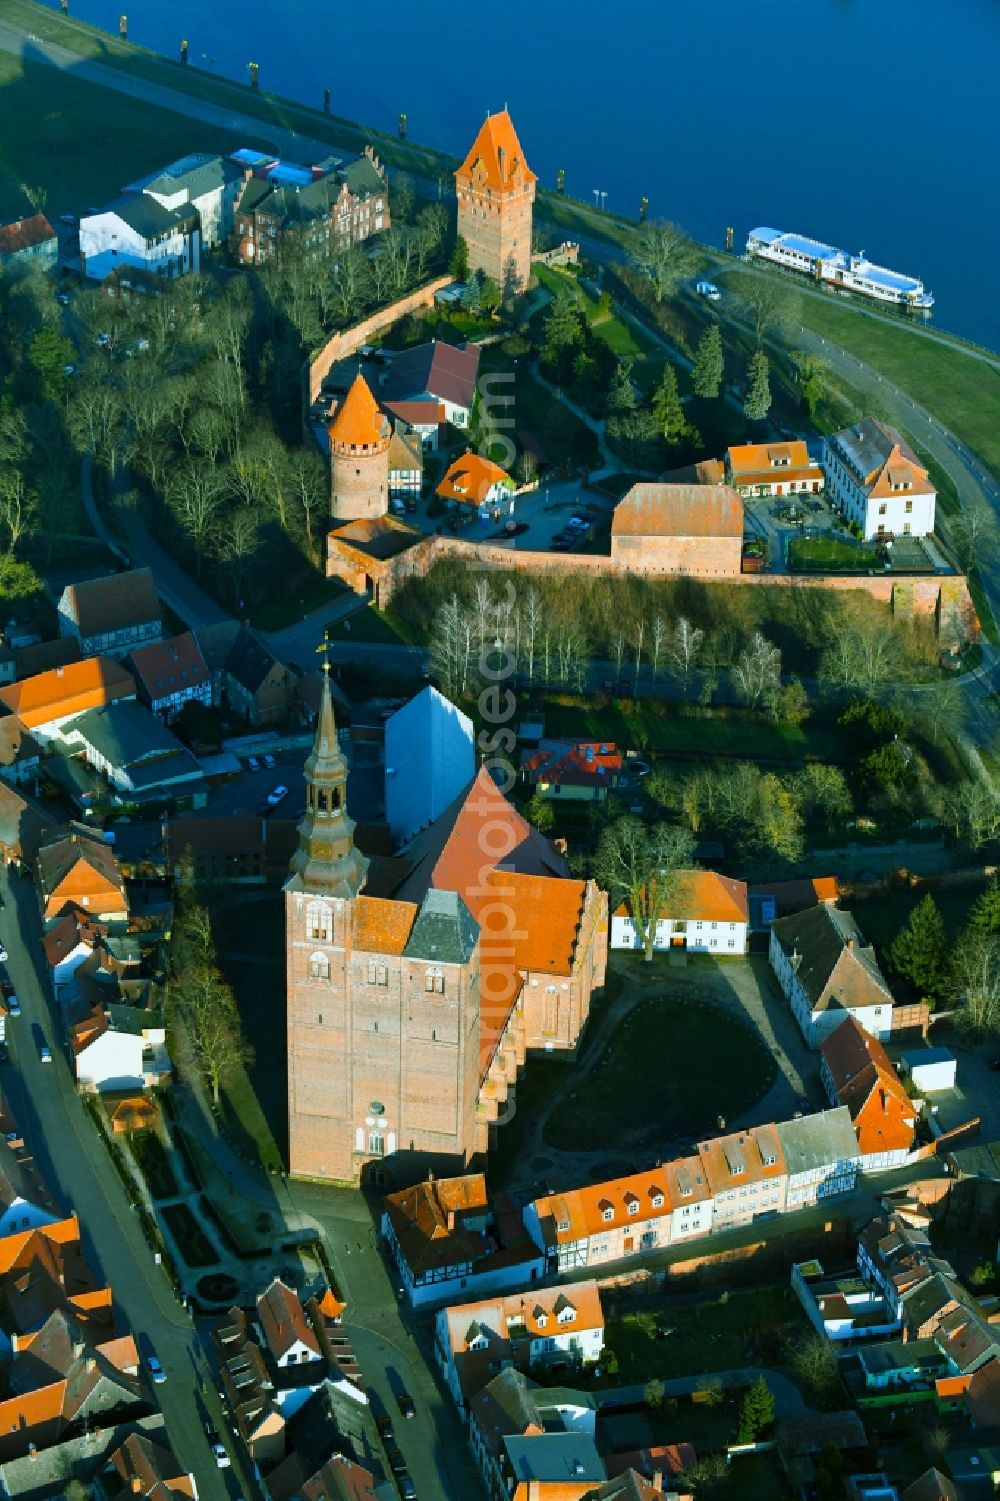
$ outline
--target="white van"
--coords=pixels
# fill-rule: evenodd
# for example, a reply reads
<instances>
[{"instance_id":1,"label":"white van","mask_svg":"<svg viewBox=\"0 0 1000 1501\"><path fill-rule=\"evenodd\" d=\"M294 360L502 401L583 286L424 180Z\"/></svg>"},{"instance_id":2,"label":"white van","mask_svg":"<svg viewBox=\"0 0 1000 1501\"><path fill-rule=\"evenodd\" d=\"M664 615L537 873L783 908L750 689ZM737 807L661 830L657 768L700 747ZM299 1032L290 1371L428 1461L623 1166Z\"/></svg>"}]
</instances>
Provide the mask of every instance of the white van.
<instances>
[{"instance_id":1,"label":"white van","mask_svg":"<svg viewBox=\"0 0 1000 1501\"><path fill-rule=\"evenodd\" d=\"M713 301L721 299L721 290L714 284L707 281L698 281L696 285L696 292L701 296Z\"/></svg>"}]
</instances>

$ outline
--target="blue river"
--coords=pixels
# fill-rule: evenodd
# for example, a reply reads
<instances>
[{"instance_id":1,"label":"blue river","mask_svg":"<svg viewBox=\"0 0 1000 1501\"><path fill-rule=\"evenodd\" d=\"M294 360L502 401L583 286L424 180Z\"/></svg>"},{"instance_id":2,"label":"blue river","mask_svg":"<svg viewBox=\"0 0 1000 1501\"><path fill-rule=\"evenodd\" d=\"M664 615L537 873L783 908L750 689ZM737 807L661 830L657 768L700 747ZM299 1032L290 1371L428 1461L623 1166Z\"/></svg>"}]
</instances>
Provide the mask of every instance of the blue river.
<instances>
[{"instance_id":1,"label":"blue river","mask_svg":"<svg viewBox=\"0 0 1000 1501\"><path fill-rule=\"evenodd\" d=\"M125 10L131 40L176 57L181 37L189 38L191 63L242 80L249 60L259 63L261 87L318 105L329 87L334 112L391 131L405 110L410 138L461 154L487 111L509 106L528 159L545 187L565 168L567 191L584 199L603 192L606 206L634 216L645 194L653 216L672 219L700 239L720 245L730 224L740 245L755 224L797 230L920 278L936 294L935 324L1000 350L997 256L1000 239L1000 117L995 104L1000 45L1000 5L990 0L733 0L510 0L481 12L391 0L348 4L306 0L70 0L71 14L115 32Z\"/></svg>"}]
</instances>

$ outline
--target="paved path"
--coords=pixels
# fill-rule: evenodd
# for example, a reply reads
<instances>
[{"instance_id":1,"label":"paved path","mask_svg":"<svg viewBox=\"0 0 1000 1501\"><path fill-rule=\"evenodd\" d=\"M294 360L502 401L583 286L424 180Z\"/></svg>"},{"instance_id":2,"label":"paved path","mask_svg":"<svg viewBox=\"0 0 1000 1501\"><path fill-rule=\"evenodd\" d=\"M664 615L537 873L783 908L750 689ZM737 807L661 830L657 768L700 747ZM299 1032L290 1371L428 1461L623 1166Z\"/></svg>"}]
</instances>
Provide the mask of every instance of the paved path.
<instances>
[{"instance_id":1,"label":"paved path","mask_svg":"<svg viewBox=\"0 0 1000 1501\"><path fill-rule=\"evenodd\" d=\"M13 1061L4 1071L3 1087L44 1177L61 1205L78 1213L87 1260L94 1271L111 1288L118 1317L153 1345L168 1375L167 1383L152 1389L166 1419L178 1459L197 1474L199 1494L208 1501L222 1501L228 1492L208 1450L202 1427L203 1416L210 1414L221 1435L227 1432L202 1342L187 1313L181 1308L162 1269L158 1268L105 1149L76 1092L58 1027L58 1014L43 957L37 902L32 883L8 872L0 874L4 907L0 927L9 955L8 968L22 1006L22 1017L8 1023L7 1037ZM32 1025L40 1026L51 1044L52 1063L42 1065L32 1038ZM243 1495L258 1495L249 1475L242 1475Z\"/></svg>"}]
</instances>

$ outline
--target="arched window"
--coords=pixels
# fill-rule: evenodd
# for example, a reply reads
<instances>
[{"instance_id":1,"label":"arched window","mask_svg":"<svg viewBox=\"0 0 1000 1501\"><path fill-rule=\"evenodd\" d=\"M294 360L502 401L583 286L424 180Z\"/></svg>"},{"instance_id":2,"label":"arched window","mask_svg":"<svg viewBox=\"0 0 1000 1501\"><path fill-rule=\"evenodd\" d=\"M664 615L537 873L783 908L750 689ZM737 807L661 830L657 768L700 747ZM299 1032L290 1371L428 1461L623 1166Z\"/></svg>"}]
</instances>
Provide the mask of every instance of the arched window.
<instances>
[{"instance_id":1,"label":"arched window","mask_svg":"<svg viewBox=\"0 0 1000 1501\"><path fill-rule=\"evenodd\" d=\"M438 968L432 968L427 970L425 977L425 991L429 993L433 993L444 994L444 975L442 970Z\"/></svg>"},{"instance_id":2,"label":"arched window","mask_svg":"<svg viewBox=\"0 0 1000 1501\"><path fill-rule=\"evenodd\" d=\"M308 904L306 915L306 923L308 936L314 940L326 942L331 941L331 918L330 909L322 902L314 901Z\"/></svg>"},{"instance_id":3,"label":"arched window","mask_svg":"<svg viewBox=\"0 0 1000 1501\"><path fill-rule=\"evenodd\" d=\"M325 954L318 952L311 955L309 963L310 978L314 980L328 980L330 976L330 966L328 958Z\"/></svg>"}]
</instances>

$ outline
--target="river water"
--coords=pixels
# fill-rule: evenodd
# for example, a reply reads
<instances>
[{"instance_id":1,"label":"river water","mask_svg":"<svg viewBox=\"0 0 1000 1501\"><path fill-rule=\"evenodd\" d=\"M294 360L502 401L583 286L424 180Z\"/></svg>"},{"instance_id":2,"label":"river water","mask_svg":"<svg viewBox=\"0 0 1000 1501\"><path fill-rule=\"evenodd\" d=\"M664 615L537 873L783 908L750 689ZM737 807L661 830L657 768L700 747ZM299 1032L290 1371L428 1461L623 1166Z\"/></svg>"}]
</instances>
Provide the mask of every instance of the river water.
<instances>
[{"instance_id":1,"label":"river water","mask_svg":"<svg viewBox=\"0 0 1000 1501\"><path fill-rule=\"evenodd\" d=\"M997 250L1000 240L1000 127L995 99L1000 50L1000 7L995 0L674 0L511 0L482 10L381 0L331 4L316 0L69 0L72 14L116 32L121 11L128 11L129 39L173 56L187 36L192 64L244 80L248 60L259 62L261 87L318 105L329 87L334 112L391 131L405 110L410 137L461 155L487 111L509 105L529 162L547 187L564 167L567 191L585 199L602 190L608 207L634 216L645 194L653 216L674 219L699 239L721 245L728 224L741 245L749 229L761 223L814 236L920 278L936 294L936 324L1000 349Z\"/></svg>"}]
</instances>

